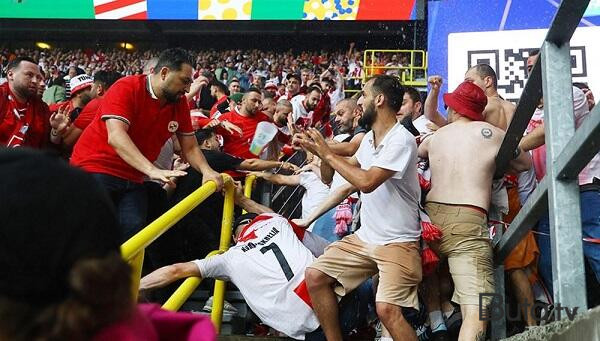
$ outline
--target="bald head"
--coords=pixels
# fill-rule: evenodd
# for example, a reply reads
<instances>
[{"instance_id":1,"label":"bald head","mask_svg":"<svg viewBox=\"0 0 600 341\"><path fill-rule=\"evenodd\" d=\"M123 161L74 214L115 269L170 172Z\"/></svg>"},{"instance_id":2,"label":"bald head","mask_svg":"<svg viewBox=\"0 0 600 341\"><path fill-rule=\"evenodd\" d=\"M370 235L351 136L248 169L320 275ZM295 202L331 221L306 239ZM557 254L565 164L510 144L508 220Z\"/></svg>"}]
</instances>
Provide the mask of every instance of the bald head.
<instances>
[{"instance_id":1,"label":"bald head","mask_svg":"<svg viewBox=\"0 0 600 341\"><path fill-rule=\"evenodd\" d=\"M361 111L356 109L358 109L357 100L352 98L348 98L342 100L336 104L334 111L335 121L338 126L339 133L351 133L356 126Z\"/></svg>"}]
</instances>

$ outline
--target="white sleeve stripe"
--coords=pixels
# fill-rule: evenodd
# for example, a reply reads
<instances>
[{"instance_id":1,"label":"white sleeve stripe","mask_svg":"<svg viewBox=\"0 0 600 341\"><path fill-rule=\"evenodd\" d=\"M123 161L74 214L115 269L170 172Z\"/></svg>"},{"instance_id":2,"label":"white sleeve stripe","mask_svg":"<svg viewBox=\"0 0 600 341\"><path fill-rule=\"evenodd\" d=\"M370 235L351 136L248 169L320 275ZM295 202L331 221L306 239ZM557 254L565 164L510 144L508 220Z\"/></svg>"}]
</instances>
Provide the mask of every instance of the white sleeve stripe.
<instances>
[{"instance_id":1,"label":"white sleeve stripe","mask_svg":"<svg viewBox=\"0 0 600 341\"><path fill-rule=\"evenodd\" d=\"M130 121L126 118L122 116L111 114L109 115L103 115L102 114L101 119L105 121L109 119L116 119L121 121L129 125L130 125Z\"/></svg>"}]
</instances>

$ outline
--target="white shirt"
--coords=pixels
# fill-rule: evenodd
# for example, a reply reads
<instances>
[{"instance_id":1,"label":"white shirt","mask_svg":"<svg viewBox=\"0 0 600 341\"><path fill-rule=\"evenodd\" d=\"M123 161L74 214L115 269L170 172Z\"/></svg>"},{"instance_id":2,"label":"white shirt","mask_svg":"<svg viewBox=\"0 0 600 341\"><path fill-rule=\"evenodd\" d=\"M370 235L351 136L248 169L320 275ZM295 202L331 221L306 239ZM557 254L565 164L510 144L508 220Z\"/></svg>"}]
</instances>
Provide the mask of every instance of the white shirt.
<instances>
[{"instance_id":1,"label":"white shirt","mask_svg":"<svg viewBox=\"0 0 600 341\"><path fill-rule=\"evenodd\" d=\"M433 132L432 130L427 127L427 124L432 123L431 121L427 119L423 114L416 119L412 121L414 127L418 130L420 134L427 134Z\"/></svg>"},{"instance_id":2,"label":"white shirt","mask_svg":"<svg viewBox=\"0 0 600 341\"><path fill-rule=\"evenodd\" d=\"M329 187L323 183L319 177L313 171L307 171L299 174L300 183L306 190L302 198L302 219L308 218L315 209L324 201L325 201L329 194ZM308 228L310 232L315 223L314 222Z\"/></svg>"},{"instance_id":3,"label":"white shirt","mask_svg":"<svg viewBox=\"0 0 600 341\"><path fill-rule=\"evenodd\" d=\"M330 108L335 108L335 107L337 104L338 103L345 98L344 92L340 89L336 88L337 89L330 93L329 92L330 102Z\"/></svg>"},{"instance_id":4,"label":"white shirt","mask_svg":"<svg viewBox=\"0 0 600 341\"><path fill-rule=\"evenodd\" d=\"M370 193L361 193L361 227L356 233L359 238L366 243L382 245L394 242L404 242L415 241L420 238L419 209L420 190L417 173L417 148L414 136L405 129L401 124L397 123L385 136L376 149L373 145L374 138L373 131L369 131L363 139L355 155L363 170L367 170L374 167L395 171L395 174Z\"/></svg>"},{"instance_id":5,"label":"white shirt","mask_svg":"<svg viewBox=\"0 0 600 341\"><path fill-rule=\"evenodd\" d=\"M320 326L313 309L305 302L310 299L298 289L304 286L304 274L306 269L315 259L315 255L320 255L327 244L325 240L300 228L294 229L286 219L276 214L264 214L266 220L255 221L240 234L238 243L223 254L200 260L194 261L203 278L216 278L233 282L238 288L249 306L265 324L295 339L303 340L306 333L312 332Z\"/></svg>"},{"instance_id":6,"label":"white shirt","mask_svg":"<svg viewBox=\"0 0 600 341\"><path fill-rule=\"evenodd\" d=\"M295 123L301 118L305 120L309 120L312 121L312 117L313 113L312 111L308 112L303 103L304 99L305 99L305 95L298 95L289 100L292 105L293 111L292 110L293 123Z\"/></svg>"}]
</instances>

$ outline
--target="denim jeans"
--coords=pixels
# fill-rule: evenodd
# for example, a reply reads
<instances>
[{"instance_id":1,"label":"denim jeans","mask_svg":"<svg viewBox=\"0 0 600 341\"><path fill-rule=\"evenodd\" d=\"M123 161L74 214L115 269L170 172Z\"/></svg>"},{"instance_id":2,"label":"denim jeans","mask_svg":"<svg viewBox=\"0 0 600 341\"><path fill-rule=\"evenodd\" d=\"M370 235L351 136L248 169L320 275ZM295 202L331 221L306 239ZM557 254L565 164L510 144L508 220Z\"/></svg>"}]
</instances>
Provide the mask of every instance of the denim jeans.
<instances>
[{"instance_id":1,"label":"denim jeans","mask_svg":"<svg viewBox=\"0 0 600 341\"><path fill-rule=\"evenodd\" d=\"M103 186L110 196L116 208L121 231L121 241L124 242L144 227L146 223L147 207L148 207L146 190L142 184L133 182L122 178L100 173L92 173L92 176Z\"/></svg>"},{"instance_id":2,"label":"denim jeans","mask_svg":"<svg viewBox=\"0 0 600 341\"><path fill-rule=\"evenodd\" d=\"M330 242L333 242L341 239L346 235L340 236L335 233L335 228L336 224L335 215L337 206L328 211L316 220L313 227L312 233L316 234L320 236ZM354 211L355 204L352 204L352 211ZM349 231L351 226L348 226ZM346 233L350 235L350 232Z\"/></svg>"},{"instance_id":3,"label":"denim jeans","mask_svg":"<svg viewBox=\"0 0 600 341\"><path fill-rule=\"evenodd\" d=\"M596 191L585 191L580 194L581 215L582 225L582 234L584 238L591 238L600 239L600 192ZM538 270L550 293L553 293L552 274L552 258L551 249L549 217L546 213L540 220L538 224L537 231L543 234L536 234L536 239L540 252L540 256L538 266ZM600 244L583 241L583 248L584 255L591 267L595 275L596 279L600 282Z\"/></svg>"}]
</instances>

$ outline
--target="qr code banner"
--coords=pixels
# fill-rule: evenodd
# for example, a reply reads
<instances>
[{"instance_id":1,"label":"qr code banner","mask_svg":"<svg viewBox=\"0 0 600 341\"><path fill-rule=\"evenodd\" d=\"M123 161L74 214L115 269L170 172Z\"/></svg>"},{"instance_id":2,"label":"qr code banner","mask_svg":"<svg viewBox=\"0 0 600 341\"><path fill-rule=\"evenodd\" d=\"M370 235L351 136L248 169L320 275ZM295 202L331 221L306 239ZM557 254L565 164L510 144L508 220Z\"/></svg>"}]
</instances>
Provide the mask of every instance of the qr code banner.
<instances>
[{"instance_id":1,"label":"qr code banner","mask_svg":"<svg viewBox=\"0 0 600 341\"><path fill-rule=\"evenodd\" d=\"M511 31L456 33L448 35L448 87L450 91L463 81L465 72L472 66L483 63L488 64L496 71L498 78L498 93L506 99L516 103L519 98L528 78L526 66L526 60L532 51L540 48L548 30L515 30ZM600 35L600 27L583 27L576 30L570 44L571 61L573 82L580 82L587 83L592 90L600 91L600 48L597 43L597 39Z\"/></svg>"}]
</instances>

